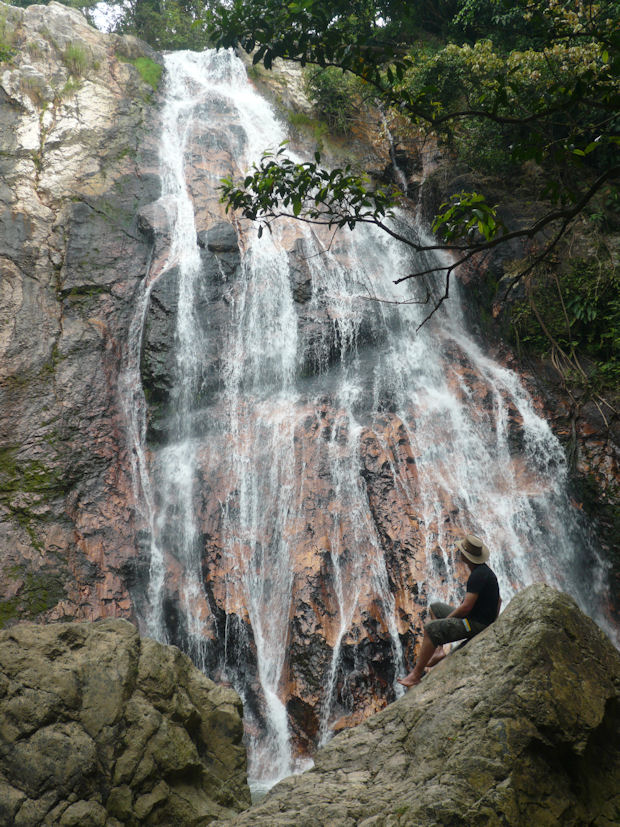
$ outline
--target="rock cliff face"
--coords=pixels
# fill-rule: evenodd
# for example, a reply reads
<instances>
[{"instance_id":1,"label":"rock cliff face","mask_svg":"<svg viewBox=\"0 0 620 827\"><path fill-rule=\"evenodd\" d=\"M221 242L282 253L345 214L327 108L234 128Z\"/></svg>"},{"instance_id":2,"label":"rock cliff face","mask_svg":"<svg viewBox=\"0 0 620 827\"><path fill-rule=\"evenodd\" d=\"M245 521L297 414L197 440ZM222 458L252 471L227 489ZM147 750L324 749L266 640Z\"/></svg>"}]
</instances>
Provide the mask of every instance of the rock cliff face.
<instances>
[{"instance_id":1,"label":"rock cliff face","mask_svg":"<svg viewBox=\"0 0 620 827\"><path fill-rule=\"evenodd\" d=\"M137 285L148 265L152 246L137 225L138 208L158 197L159 183L148 148L156 116L154 92L133 63L142 61L156 69L157 56L137 39L103 35L88 26L78 11L53 3L24 9L0 4L3 37L11 56L0 65L0 259L1 289L0 332L0 620L4 623L25 617L84 618L131 614L129 590L137 544L132 529L132 496L125 433L120 401L119 372Z\"/></svg>"},{"instance_id":2,"label":"rock cliff face","mask_svg":"<svg viewBox=\"0 0 620 827\"><path fill-rule=\"evenodd\" d=\"M278 825L360 827L495 825L615 825L620 820L620 655L590 619L582 614L571 599L545 586L533 586L516 596L494 625L436 667L403 698L355 728L341 734L316 754L314 769L277 785L258 806L221 825Z\"/></svg>"},{"instance_id":3,"label":"rock cliff face","mask_svg":"<svg viewBox=\"0 0 620 827\"><path fill-rule=\"evenodd\" d=\"M112 827L146 825L201 825L249 806L240 699L232 690L217 686L196 669L181 651L138 636L135 626L124 620L107 619L96 623L23 624L0 635L0 823L20 827L51 824L67 827Z\"/></svg>"},{"instance_id":4,"label":"rock cliff face","mask_svg":"<svg viewBox=\"0 0 620 827\"><path fill-rule=\"evenodd\" d=\"M2 301L0 320L0 622L5 625L29 618L60 620L122 616L143 619L148 611L148 529L136 500L124 402L124 366L139 283L148 272L157 277L166 259L169 229L165 205L156 202L161 190L157 157L160 101L136 67L142 63L158 64L160 58L135 38L104 35L88 26L78 11L53 3L24 9L0 5L8 57L0 66L0 171L0 257ZM314 440L313 457L297 456L298 467L309 462L316 467L315 490L307 502L312 531L296 538L295 634L291 641L290 675L282 689L296 736L304 749L318 737L318 711L323 681L338 634L334 597L324 593L331 549L324 541L330 512L339 507L334 492L320 474L337 415L327 404L319 414L311 406L300 420L296 441ZM219 330L221 340L230 321L229 287L240 275L238 232L225 223L210 181L231 171L231 160L219 153L216 137L197 136L191 180L205 280L212 285L198 310L211 334ZM253 635L241 594L227 597L229 569L223 561L218 496L225 499L231 492L225 469L202 458L200 499L196 504L204 547L202 566L208 599L198 612L233 630L231 650L248 660L250 702L261 703ZM157 459L157 448L168 436L174 370L171 349L176 322L177 274L173 267L157 282L148 305L141 374L149 402L149 449ZM375 710L393 679L391 642L378 620L383 609L369 593L354 619L367 632L342 641L347 673L355 674L346 688L345 714L356 702ZM304 249L293 234L289 241L295 297L305 339L306 373L310 376L338 358L337 319L320 306L309 311L312 287ZM369 430L366 472L378 521L394 536L394 485L381 468L391 461ZM179 565L172 546L165 590L166 634L189 649L182 616ZM400 563L394 558L402 593L402 631L412 649L419 599L405 588L419 562ZM203 395L218 391L219 354L209 352ZM414 517L403 522L397 542L417 547ZM386 412L385 435L397 434L401 423ZM344 532L343 544L353 546L352 528ZM412 462L406 444L401 461ZM217 675L217 656L209 664Z\"/></svg>"}]
</instances>

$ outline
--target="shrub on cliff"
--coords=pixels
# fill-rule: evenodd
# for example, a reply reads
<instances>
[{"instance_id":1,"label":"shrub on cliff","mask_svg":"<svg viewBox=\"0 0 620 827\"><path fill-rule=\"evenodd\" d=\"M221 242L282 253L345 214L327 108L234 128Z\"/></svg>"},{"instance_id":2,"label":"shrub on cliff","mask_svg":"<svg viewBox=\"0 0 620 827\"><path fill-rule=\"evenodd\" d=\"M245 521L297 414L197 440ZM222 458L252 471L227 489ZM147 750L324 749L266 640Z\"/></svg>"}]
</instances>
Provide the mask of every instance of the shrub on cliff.
<instances>
[{"instance_id":1,"label":"shrub on cliff","mask_svg":"<svg viewBox=\"0 0 620 827\"><path fill-rule=\"evenodd\" d=\"M327 67L313 67L308 70L305 80L306 91L313 100L318 113L325 121L330 129L335 132L345 134L350 131L352 123L358 116L359 108L361 101L361 85L357 79L349 73L345 73L335 68Z\"/></svg>"},{"instance_id":2,"label":"shrub on cliff","mask_svg":"<svg viewBox=\"0 0 620 827\"><path fill-rule=\"evenodd\" d=\"M205 28L200 22L200 17L204 13L205 3L198 0L130 0L130 2L113 4L118 10L118 16L113 30L119 33L136 35L158 50L172 50L187 49L199 51L208 46Z\"/></svg>"}]
</instances>

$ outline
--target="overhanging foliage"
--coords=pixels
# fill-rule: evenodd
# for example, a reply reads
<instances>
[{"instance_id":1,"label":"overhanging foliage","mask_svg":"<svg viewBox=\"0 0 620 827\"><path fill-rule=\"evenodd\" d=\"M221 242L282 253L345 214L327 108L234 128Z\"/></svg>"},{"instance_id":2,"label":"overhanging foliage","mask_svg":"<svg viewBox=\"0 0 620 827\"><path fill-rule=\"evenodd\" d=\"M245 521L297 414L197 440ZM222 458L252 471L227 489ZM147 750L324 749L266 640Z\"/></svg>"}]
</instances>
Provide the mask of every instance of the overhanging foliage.
<instances>
[{"instance_id":1,"label":"overhanging foliage","mask_svg":"<svg viewBox=\"0 0 620 827\"><path fill-rule=\"evenodd\" d=\"M210 36L219 47L240 46L269 68L277 57L322 67L335 66L358 77L371 87L378 102L395 109L417 127L428 130L445 139L473 140L483 123L501 125L501 139L511 141L507 154L510 164L537 163L542 174L540 214L526 227L506 227L499 217L502 208L487 204L480 192L459 193L441 207L433 225L443 240L424 249L444 248L455 253L454 264L446 269L444 300L448 296L451 271L476 254L518 238L531 239L545 237L537 257L512 280L511 287L551 252L568 227L604 185L619 178L620 18L616 4L538 0L509 3L504 0L467 0L436 4L433 15L425 1L408 4L375 0L298 0L284 5L276 0L237 0L215 7L210 20ZM222 193L227 204L265 225L281 214L341 227L371 222L420 250L419 246L393 232L384 219L397 194L374 189L364 177L347 170L321 171L319 156L315 164L293 165L281 151L265 157L241 183L225 182ZM437 27L438 16L455 41L434 50L415 48L424 32Z\"/></svg>"}]
</instances>

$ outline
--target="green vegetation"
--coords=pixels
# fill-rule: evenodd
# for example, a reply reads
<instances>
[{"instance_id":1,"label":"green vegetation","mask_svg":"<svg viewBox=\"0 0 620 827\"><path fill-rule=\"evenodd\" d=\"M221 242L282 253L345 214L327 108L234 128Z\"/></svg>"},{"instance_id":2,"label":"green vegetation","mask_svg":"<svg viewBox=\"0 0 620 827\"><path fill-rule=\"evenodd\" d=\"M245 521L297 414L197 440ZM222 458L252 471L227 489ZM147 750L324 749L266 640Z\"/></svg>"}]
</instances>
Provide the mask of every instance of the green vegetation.
<instances>
[{"instance_id":1,"label":"green vegetation","mask_svg":"<svg viewBox=\"0 0 620 827\"><path fill-rule=\"evenodd\" d=\"M137 69L144 82L150 85L156 93L160 82L163 69L162 66L149 58L143 57L133 59L123 58L123 61L131 64Z\"/></svg>"},{"instance_id":2,"label":"green vegetation","mask_svg":"<svg viewBox=\"0 0 620 827\"><path fill-rule=\"evenodd\" d=\"M6 42L0 37L0 63L10 62L15 54L15 50L8 46Z\"/></svg>"},{"instance_id":3,"label":"green vegetation","mask_svg":"<svg viewBox=\"0 0 620 827\"><path fill-rule=\"evenodd\" d=\"M29 536L33 548L40 552L42 548L39 528L43 518L38 508L41 504L64 496L72 485L59 466L47 464L40 460L23 461L17 448L6 447L0 450L0 502L10 515L11 519L15 520ZM46 442L53 447L58 440L57 432L53 431L46 436Z\"/></svg>"},{"instance_id":4,"label":"green vegetation","mask_svg":"<svg viewBox=\"0 0 620 827\"><path fill-rule=\"evenodd\" d=\"M323 150L323 140L329 129L327 123L318 119L311 117L305 113L288 110L286 114L289 124L294 128L298 130L305 130L311 133L314 137L316 144L316 148L319 152Z\"/></svg>"},{"instance_id":5,"label":"green vegetation","mask_svg":"<svg viewBox=\"0 0 620 827\"><path fill-rule=\"evenodd\" d=\"M200 0L128 0L128 2L118 2L112 3L118 14L117 21L114 30L118 33L133 34L141 38L158 50L170 50L181 49L202 50L208 46L205 23L201 20L205 11L205 3Z\"/></svg>"},{"instance_id":6,"label":"green vegetation","mask_svg":"<svg viewBox=\"0 0 620 827\"><path fill-rule=\"evenodd\" d=\"M36 460L25 462L18 458L16 449L3 447L0 451L0 488L2 499L10 498L13 493L20 492L39 494L47 494L51 492L64 493L66 487L61 473L58 469L47 467L43 462Z\"/></svg>"},{"instance_id":7,"label":"green vegetation","mask_svg":"<svg viewBox=\"0 0 620 827\"><path fill-rule=\"evenodd\" d=\"M564 377L570 391L582 400L593 398L603 404L603 413L609 416L620 394L620 276L612 254L598 234L591 241L593 247L587 256L577 255L564 262L549 263L537 266L524 281L524 296L511 306L512 333L516 345L550 359Z\"/></svg>"},{"instance_id":8,"label":"green vegetation","mask_svg":"<svg viewBox=\"0 0 620 827\"><path fill-rule=\"evenodd\" d=\"M306 93L314 102L316 110L332 132L347 134L350 130L353 123L359 116L359 111L363 106L363 86L355 76L335 68L328 67L324 68L313 67L307 69L305 76Z\"/></svg>"},{"instance_id":9,"label":"green vegetation","mask_svg":"<svg viewBox=\"0 0 620 827\"><path fill-rule=\"evenodd\" d=\"M7 571L3 571L4 580L24 580L16 596L6 601L0 602L0 628L15 620L33 619L57 605L66 595L63 586L58 577L41 571L29 572L18 566L13 566Z\"/></svg>"},{"instance_id":10,"label":"green vegetation","mask_svg":"<svg viewBox=\"0 0 620 827\"><path fill-rule=\"evenodd\" d=\"M61 99L72 97L77 91L81 85L80 81L77 80L70 76L58 93L58 97Z\"/></svg>"},{"instance_id":11,"label":"green vegetation","mask_svg":"<svg viewBox=\"0 0 620 827\"><path fill-rule=\"evenodd\" d=\"M7 23L7 13L4 9L0 11L0 63L9 62L12 60L15 54L13 30L9 30Z\"/></svg>"},{"instance_id":12,"label":"green vegetation","mask_svg":"<svg viewBox=\"0 0 620 827\"><path fill-rule=\"evenodd\" d=\"M221 188L223 201L227 204L226 209L240 210L246 218L260 221L258 230L259 238L271 219L284 215L295 218L302 217L312 222L353 229L359 222L376 223L395 238L399 235L380 220L379 216L385 216L394 202L390 191L378 189L370 192L367 186L368 181L353 172L350 165L330 172L320 167L320 153L316 153L314 162L295 163L286 157L285 149L283 145L275 152L265 152L259 164L254 164L252 173L246 176L241 187L237 187L231 179L223 179ZM342 210L338 205L346 198L346 210Z\"/></svg>"},{"instance_id":13,"label":"green vegetation","mask_svg":"<svg viewBox=\"0 0 620 827\"><path fill-rule=\"evenodd\" d=\"M65 48L62 54L63 61L73 76L80 77L84 75L90 67L90 58L86 51L80 44L74 43L69 43Z\"/></svg>"},{"instance_id":14,"label":"green vegetation","mask_svg":"<svg viewBox=\"0 0 620 827\"><path fill-rule=\"evenodd\" d=\"M279 56L331 72L337 67L355 76L384 108L391 107L409 122L411 129L433 134L474 171L516 176L526 162L536 167L538 187L531 199L539 208L527 227L517 220L510 226L501 221L502 206L487 204L481 191L458 193L441 207L434 224L442 236L438 244L424 247L392 231L385 219L401 193L375 190L366 179L336 169L327 181L317 158L315 165L290 165L281 153L270 152L239 183L223 182L223 201L264 227L284 213L333 227L353 227L360 222L371 222L415 249L445 248L454 254L454 262L445 273L445 291L433 311L448 296L452 271L475 255L516 240L538 244L538 254L513 278L512 288L554 252L570 226L609 182L620 176L617 158L620 99L620 10L616 3L545 0L447 0L438 4L423 0L406 5L392 0L301 0L287 5L275 0L234 0L212 10L210 34L218 47L240 46L268 69ZM403 279L424 275L414 272Z\"/></svg>"},{"instance_id":15,"label":"green vegetation","mask_svg":"<svg viewBox=\"0 0 620 827\"><path fill-rule=\"evenodd\" d=\"M82 286L72 288L68 290L61 290L60 295L64 301L77 308L91 308L99 299L103 295L109 295L111 290L109 285L80 285Z\"/></svg>"}]
</instances>

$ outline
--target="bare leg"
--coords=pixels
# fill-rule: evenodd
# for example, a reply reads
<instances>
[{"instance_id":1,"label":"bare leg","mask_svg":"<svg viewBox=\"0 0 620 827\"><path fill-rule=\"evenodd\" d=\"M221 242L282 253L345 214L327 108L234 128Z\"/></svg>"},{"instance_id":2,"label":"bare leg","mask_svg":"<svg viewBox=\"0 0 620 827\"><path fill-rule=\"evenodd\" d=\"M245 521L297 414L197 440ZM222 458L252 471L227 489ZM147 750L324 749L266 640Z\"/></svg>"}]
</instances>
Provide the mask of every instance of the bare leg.
<instances>
[{"instance_id":1,"label":"bare leg","mask_svg":"<svg viewBox=\"0 0 620 827\"><path fill-rule=\"evenodd\" d=\"M434 654L431 657L426 666L426 669L432 668L434 666L441 660L447 656L444 650L444 645L436 647ZM432 607L432 605L429 609L429 615L432 620L437 619Z\"/></svg>"},{"instance_id":2,"label":"bare leg","mask_svg":"<svg viewBox=\"0 0 620 827\"><path fill-rule=\"evenodd\" d=\"M418 658L413 670L407 676L398 679L398 683L408 688L418 684L424 673L424 669L434 653L436 648L425 630L422 644Z\"/></svg>"},{"instance_id":3,"label":"bare leg","mask_svg":"<svg viewBox=\"0 0 620 827\"><path fill-rule=\"evenodd\" d=\"M431 668L446 657L446 653L443 645L437 647L434 653L427 664L427 668Z\"/></svg>"}]
</instances>

